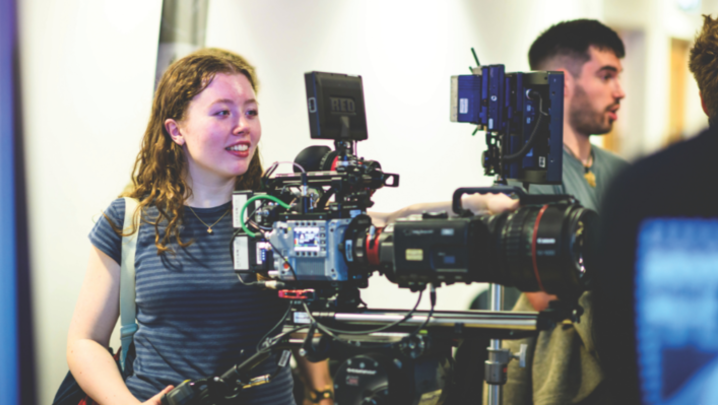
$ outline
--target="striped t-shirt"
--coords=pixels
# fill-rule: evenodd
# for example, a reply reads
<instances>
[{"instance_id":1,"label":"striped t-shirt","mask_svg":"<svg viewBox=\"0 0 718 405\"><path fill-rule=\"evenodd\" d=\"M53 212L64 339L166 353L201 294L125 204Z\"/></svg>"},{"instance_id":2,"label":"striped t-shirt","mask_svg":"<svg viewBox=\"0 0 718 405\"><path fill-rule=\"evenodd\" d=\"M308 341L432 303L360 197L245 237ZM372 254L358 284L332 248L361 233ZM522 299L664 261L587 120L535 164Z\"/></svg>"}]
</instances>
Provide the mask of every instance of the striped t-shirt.
<instances>
[{"instance_id":1,"label":"striped t-shirt","mask_svg":"<svg viewBox=\"0 0 718 405\"><path fill-rule=\"evenodd\" d=\"M134 337L136 356L133 364L133 374L125 381L133 395L144 402L168 385L178 385L187 378L193 380L222 374L234 365L253 353L258 342L279 320L287 307L287 302L278 299L276 293L242 285L233 271L230 244L232 234L231 213L226 215L212 227L213 233L207 233L207 227L197 217L207 224L213 224L232 207L228 203L214 208L193 208L196 215L186 207L180 232L182 242L195 241L185 249L178 246L173 235L170 245L174 251L157 255L154 226L146 223L140 225L135 258L137 321L139 328ZM291 372L286 366L271 383L247 389L237 398L237 403L250 404L293 404ZM102 215L89 236L93 245L119 263L121 259L121 238L111 227L106 218ZM119 227L124 223L125 199L116 199L104 213ZM255 369L252 375L268 374L276 370L276 362L271 359ZM143 210L143 216L153 221L157 216L157 209L153 206ZM240 356L240 350L245 350L245 357ZM165 226L160 226L161 236Z\"/></svg>"}]
</instances>

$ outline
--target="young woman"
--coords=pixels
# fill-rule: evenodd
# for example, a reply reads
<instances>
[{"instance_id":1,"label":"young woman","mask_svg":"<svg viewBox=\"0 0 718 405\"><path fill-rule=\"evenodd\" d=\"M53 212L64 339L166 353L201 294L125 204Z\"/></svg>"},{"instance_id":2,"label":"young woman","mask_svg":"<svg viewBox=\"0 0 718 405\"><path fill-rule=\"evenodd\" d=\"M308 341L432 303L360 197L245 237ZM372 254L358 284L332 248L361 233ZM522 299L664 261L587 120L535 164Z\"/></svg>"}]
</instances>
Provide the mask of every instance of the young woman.
<instances>
[{"instance_id":1,"label":"young woman","mask_svg":"<svg viewBox=\"0 0 718 405\"><path fill-rule=\"evenodd\" d=\"M69 331L67 353L70 369L84 391L101 405L159 404L163 394L186 379L198 379L224 372L240 361L242 350L252 351L264 334L276 324L286 309L288 302L277 299L276 293L243 286L232 271L232 260L228 246L233 231L230 212L232 192L237 189L257 189L262 170L256 147L262 135L256 98L257 82L254 68L238 55L223 50L203 50L181 59L168 68L157 88L151 115L135 165L133 184L123 195L139 199L139 226L122 230L126 206L123 199L114 200L89 235L92 245L88 268ZM136 297L138 330L134 336L135 359L130 363L132 372L124 381L107 349L119 312L120 269L122 236L138 232L136 256ZM285 367L271 383L245 390L237 401L248 404L293 404L291 374ZM332 388L326 363L311 363L297 359L305 380L316 392ZM465 196L464 205L468 209L498 212L516 207L516 202L504 196L476 196ZM407 214L450 209L450 203L417 204L391 214L372 214L378 227ZM277 365L268 361L256 371L258 375L272 373ZM333 404L332 399L323 399L321 405Z\"/></svg>"},{"instance_id":2,"label":"young woman","mask_svg":"<svg viewBox=\"0 0 718 405\"><path fill-rule=\"evenodd\" d=\"M256 95L257 83L254 68L238 55L218 50L204 50L173 63L162 77L154 99L151 116L135 166L132 188L124 194L139 199L140 226L123 231L138 234L136 257L136 297L138 330L134 336L135 359L132 363L132 374L124 381L107 349L110 336L119 315L120 264L125 204L123 199L114 200L89 235L92 245L88 268L69 330L67 356L70 369L84 391L100 404L160 404L161 396L186 379L197 379L222 373L241 360L240 351L246 349L250 354L264 334L276 324L286 309L288 303L277 298L275 293L241 285L234 273L228 246L232 233L230 201L234 189L257 189L262 171L257 149L261 134ZM249 404L293 404L291 374L286 366L271 383L245 390L237 401ZM326 364L302 364L314 389L321 391L331 382ZM277 364L268 361L256 371L258 375L274 372ZM334 403L329 398L320 404Z\"/></svg>"}]
</instances>

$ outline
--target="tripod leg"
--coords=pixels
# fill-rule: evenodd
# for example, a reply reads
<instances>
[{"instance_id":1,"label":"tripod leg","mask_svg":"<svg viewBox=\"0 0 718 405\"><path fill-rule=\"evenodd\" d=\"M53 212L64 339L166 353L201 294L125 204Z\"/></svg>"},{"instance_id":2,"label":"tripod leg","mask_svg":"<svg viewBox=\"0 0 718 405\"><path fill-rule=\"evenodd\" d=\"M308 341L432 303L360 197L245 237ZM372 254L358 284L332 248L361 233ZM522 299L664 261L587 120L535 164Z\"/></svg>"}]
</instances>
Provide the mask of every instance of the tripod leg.
<instances>
[{"instance_id":1,"label":"tripod leg","mask_svg":"<svg viewBox=\"0 0 718 405\"><path fill-rule=\"evenodd\" d=\"M485 377L488 388L488 405L499 405L501 402L501 387L505 382L505 375L504 368L496 358L501 348L501 341L498 339L492 339L489 348L489 358L486 363ZM498 284L490 284L490 309L493 311L499 311L503 309L503 286ZM495 376L496 372L503 374L503 378L500 376Z\"/></svg>"}]
</instances>

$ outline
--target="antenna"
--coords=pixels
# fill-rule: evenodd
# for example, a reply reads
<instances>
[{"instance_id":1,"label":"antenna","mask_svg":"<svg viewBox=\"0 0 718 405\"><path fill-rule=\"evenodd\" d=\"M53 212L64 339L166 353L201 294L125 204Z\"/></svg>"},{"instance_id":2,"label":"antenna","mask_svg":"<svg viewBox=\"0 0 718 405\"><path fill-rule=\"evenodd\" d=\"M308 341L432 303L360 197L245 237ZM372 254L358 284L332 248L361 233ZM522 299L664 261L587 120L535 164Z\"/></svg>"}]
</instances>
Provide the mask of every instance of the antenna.
<instances>
[{"instance_id":1,"label":"antenna","mask_svg":"<svg viewBox=\"0 0 718 405\"><path fill-rule=\"evenodd\" d=\"M480 67L481 65L478 58L476 53L473 47L472 46L471 51L472 53L476 63L477 67Z\"/></svg>"}]
</instances>

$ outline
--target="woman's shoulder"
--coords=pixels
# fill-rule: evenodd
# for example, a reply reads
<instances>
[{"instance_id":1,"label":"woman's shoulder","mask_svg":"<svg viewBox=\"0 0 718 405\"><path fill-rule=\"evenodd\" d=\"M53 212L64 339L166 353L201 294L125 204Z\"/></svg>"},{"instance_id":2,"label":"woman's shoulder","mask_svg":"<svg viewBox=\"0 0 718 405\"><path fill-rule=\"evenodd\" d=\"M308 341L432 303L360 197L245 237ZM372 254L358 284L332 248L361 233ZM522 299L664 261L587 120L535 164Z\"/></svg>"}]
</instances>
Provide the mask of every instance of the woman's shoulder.
<instances>
[{"instance_id":1,"label":"woman's shoulder","mask_svg":"<svg viewBox=\"0 0 718 405\"><path fill-rule=\"evenodd\" d=\"M125 199L126 198L120 197L111 202L109 206L104 211L106 215L112 219L119 219L124 218L126 204Z\"/></svg>"},{"instance_id":2,"label":"woman's shoulder","mask_svg":"<svg viewBox=\"0 0 718 405\"><path fill-rule=\"evenodd\" d=\"M90 240L93 245L114 259L119 263L121 251L121 235L117 232L123 229L125 212L125 198L118 198L111 202L98 219L89 235Z\"/></svg>"},{"instance_id":3,"label":"woman's shoulder","mask_svg":"<svg viewBox=\"0 0 718 405\"><path fill-rule=\"evenodd\" d=\"M135 200L133 206L138 207L139 203L138 199L131 197L119 197L111 202L104 212L106 216L113 220L120 220L122 223L124 220L125 212L127 205L127 199Z\"/></svg>"}]
</instances>

